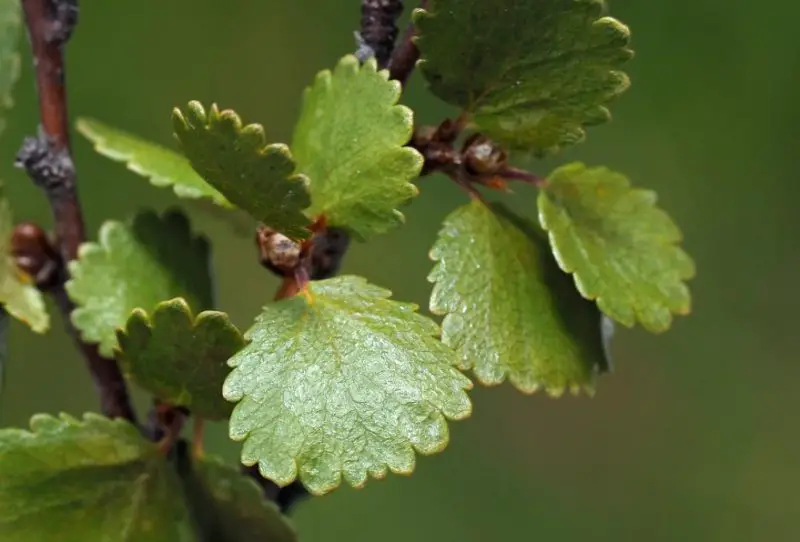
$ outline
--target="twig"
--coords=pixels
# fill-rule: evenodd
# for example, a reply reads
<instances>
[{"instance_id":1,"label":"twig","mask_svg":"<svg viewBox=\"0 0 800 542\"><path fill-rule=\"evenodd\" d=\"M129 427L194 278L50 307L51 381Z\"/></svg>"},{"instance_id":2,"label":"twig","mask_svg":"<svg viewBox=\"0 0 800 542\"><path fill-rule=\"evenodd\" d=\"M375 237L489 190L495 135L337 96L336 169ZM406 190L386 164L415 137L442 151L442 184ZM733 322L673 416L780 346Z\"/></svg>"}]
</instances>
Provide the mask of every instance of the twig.
<instances>
[{"instance_id":1,"label":"twig","mask_svg":"<svg viewBox=\"0 0 800 542\"><path fill-rule=\"evenodd\" d=\"M361 29L358 35L365 49L371 52L376 59L379 69L387 67L392 54L398 33L397 22L404 9L402 0L362 0L361 13L362 11ZM357 55L364 62L363 54Z\"/></svg>"},{"instance_id":2,"label":"twig","mask_svg":"<svg viewBox=\"0 0 800 542\"><path fill-rule=\"evenodd\" d=\"M85 238L83 217L75 184L75 173L70 151L69 120L66 100L65 71L63 49L77 21L77 0L22 0L23 8L33 54L41 120L41 128L37 138L27 138L20 153L19 161L23 163L35 182L43 188L52 206L60 248L65 261L77 258L78 248Z\"/></svg>"},{"instance_id":3,"label":"twig","mask_svg":"<svg viewBox=\"0 0 800 542\"><path fill-rule=\"evenodd\" d=\"M391 59L389 63L390 78L398 81L404 85L416 66L418 60L420 55L418 48L414 42L417 34L416 28L413 23L409 23L408 27L401 42L394 51ZM419 9L426 9L428 4L428 0L420 0Z\"/></svg>"},{"instance_id":4,"label":"twig","mask_svg":"<svg viewBox=\"0 0 800 542\"><path fill-rule=\"evenodd\" d=\"M115 361L101 356L96 346L84 343L69 319L74 306L63 287L67 279L66 262L77 258L79 248L85 239L84 222L76 187L75 171L70 149L69 124L66 99L64 54L63 50L77 22L77 0L21 0L33 55L41 121L37 136L26 138L17 156L16 165L25 169L35 184L42 188L50 204L54 218L57 243L55 249L49 243L29 246L28 257L41 262L51 262L54 267L50 280L42 282L41 287L52 294L63 315L68 331L83 354L100 397L102 412L109 417L122 417L135 423L135 413L131 405L125 381ZM22 248L17 258L27 255Z\"/></svg>"},{"instance_id":5,"label":"twig","mask_svg":"<svg viewBox=\"0 0 800 542\"><path fill-rule=\"evenodd\" d=\"M544 188L547 184L547 180L534 174L529 171L510 166L505 166L504 168L497 172L497 176L501 177L505 179L521 181L535 186L539 188Z\"/></svg>"}]
</instances>

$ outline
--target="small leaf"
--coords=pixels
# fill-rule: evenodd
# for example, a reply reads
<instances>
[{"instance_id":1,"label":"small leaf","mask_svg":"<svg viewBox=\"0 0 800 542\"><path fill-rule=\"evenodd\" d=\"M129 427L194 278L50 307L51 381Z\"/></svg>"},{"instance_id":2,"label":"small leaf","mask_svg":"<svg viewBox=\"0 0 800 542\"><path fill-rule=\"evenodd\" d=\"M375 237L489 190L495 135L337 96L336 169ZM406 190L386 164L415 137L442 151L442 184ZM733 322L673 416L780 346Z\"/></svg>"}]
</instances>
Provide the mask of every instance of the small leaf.
<instances>
[{"instance_id":1,"label":"small leaf","mask_svg":"<svg viewBox=\"0 0 800 542\"><path fill-rule=\"evenodd\" d=\"M22 18L19 0L0 0L0 114L12 107L13 103L11 96L13 88L19 77L20 71L20 59L18 51L20 39ZM5 129L5 121L0 117L0 133Z\"/></svg>"},{"instance_id":2,"label":"small leaf","mask_svg":"<svg viewBox=\"0 0 800 542\"><path fill-rule=\"evenodd\" d=\"M574 275L577 288L585 298L595 300L602 311L625 326L632 327L638 319L647 330L660 333L670 327L673 314L689 314L691 305L690 292L684 281L693 277L695 272L694 262L678 245L682 238L679 229L668 215L656 206L656 195L653 191L631 188L628 178L602 167L589 169L582 163L573 163L554 170L538 200L540 221L549 234L550 242L561 269Z\"/></svg>"},{"instance_id":3,"label":"small leaf","mask_svg":"<svg viewBox=\"0 0 800 542\"><path fill-rule=\"evenodd\" d=\"M31 431L16 429L0 429L0 530L3 542L56 541L130 541L141 540L170 542L194 540L189 514L180 495L179 480L154 444L145 440L131 424L120 420L113 421L95 414L86 414L82 421L63 414L58 418L40 414L31 419Z\"/></svg>"},{"instance_id":4,"label":"small leaf","mask_svg":"<svg viewBox=\"0 0 800 542\"><path fill-rule=\"evenodd\" d=\"M71 279L65 287L77 307L72 314L72 320L86 342L99 343L101 354L111 357L117 344L116 330L125 324L131 312L137 308L152 310L160 301L183 296L196 311L212 306L212 290L209 255L210 249L206 238L192 235L187 217L180 212L172 211L160 216L150 211L137 214L130 225L115 221L108 221L101 226L98 243L86 243L80 247L79 259L69 263Z\"/></svg>"},{"instance_id":5,"label":"small leaf","mask_svg":"<svg viewBox=\"0 0 800 542\"><path fill-rule=\"evenodd\" d=\"M396 209L418 193L411 181L419 175L424 160L416 150L403 146L409 141L413 128L413 114L407 107L397 104L401 91L400 83L388 80L388 71L377 71L374 57L361 65L353 55L342 58L332 73L326 70L319 73L313 85L305 91L301 115L295 129L292 146L300 170L311 179L312 206L308 213L313 216L324 215L329 225L345 227L363 240L373 235L385 232L404 222L403 215Z\"/></svg>"},{"instance_id":6,"label":"small leaf","mask_svg":"<svg viewBox=\"0 0 800 542\"><path fill-rule=\"evenodd\" d=\"M417 43L423 58L420 67L433 92L443 100L466 109L479 130L506 146L543 155L584 140L584 127L609 121L610 114L605 104L625 91L629 85L629 78L619 69L633 54L628 47L630 37L628 28L613 18L603 16L604 1L598 0L430 0L428 11L416 11L414 19L421 33Z\"/></svg>"},{"instance_id":7,"label":"small leaf","mask_svg":"<svg viewBox=\"0 0 800 542\"><path fill-rule=\"evenodd\" d=\"M198 175L189 162L183 155L93 119L83 118L77 121L77 130L93 143L95 151L113 160L125 163L130 170L149 179L154 187L172 187L176 195L182 198L207 198L220 206L229 208L233 206L225 197Z\"/></svg>"},{"instance_id":8,"label":"small leaf","mask_svg":"<svg viewBox=\"0 0 800 542\"><path fill-rule=\"evenodd\" d=\"M188 467L190 471L183 475L184 491L200 531L204 535L203 540L218 542L293 542L297 540L296 533L273 503L266 500L257 484L250 478L214 457L204 457Z\"/></svg>"},{"instance_id":9,"label":"small leaf","mask_svg":"<svg viewBox=\"0 0 800 542\"><path fill-rule=\"evenodd\" d=\"M23 273L17 266L11 254L11 238L13 226L9 202L0 192L0 304L4 305L9 314L26 324L36 333L44 333L49 329L50 321L42 294L32 283L32 279Z\"/></svg>"},{"instance_id":10,"label":"small leaf","mask_svg":"<svg viewBox=\"0 0 800 542\"><path fill-rule=\"evenodd\" d=\"M227 419L233 406L223 399L221 392L222 384L229 371L226 361L246 344L241 334L225 313L214 311L202 312L195 318L186 302L180 298L157 304L150 317L143 309L135 309L128 319L125 329L116 332L120 349L119 356L125 369L140 386L171 404L190 408L193 414L210 419Z\"/></svg>"},{"instance_id":11,"label":"small leaf","mask_svg":"<svg viewBox=\"0 0 800 542\"><path fill-rule=\"evenodd\" d=\"M173 124L176 135L193 168L232 203L251 214L255 219L290 237L297 239L307 238L310 234L307 228L311 221L302 213L311 203L307 187L308 180L302 175L294 174L295 163L287 146L279 143L267 144L263 127L257 123L244 126L238 115L232 110L220 110L213 104L207 113L199 102L193 101L188 104L185 113L176 108L173 112Z\"/></svg>"},{"instance_id":12,"label":"small leaf","mask_svg":"<svg viewBox=\"0 0 800 542\"><path fill-rule=\"evenodd\" d=\"M303 294L267 305L245 337L252 341L228 362L234 368L224 383L223 394L229 400L238 402L230 420L229 432L232 440L243 441L242 462L246 465L259 464L261 474L284 487L297 477L313 494L322 494L339 486L342 477L353 486L363 487L369 475L381 479L388 471L409 474L415 466L414 449L423 454L439 453L447 444L449 432L445 418L462 419L470 415L471 405L466 392L472 382L453 367L454 354L436 338L440 329L431 319L415 313L417 306L388 300L390 292L351 275L313 282Z\"/></svg>"},{"instance_id":13,"label":"small leaf","mask_svg":"<svg viewBox=\"0 0 800 542\"><path fill-rule=\"evenodd\" d=\"M578 295L567 276L558 269L540 232L499 205L490 208L477 200L453 212L446 220L430 256L438 263L428 278L435 283L429 307L434 314L446 315L442 327L442 340L457 350L463 369L472 369L479 381L486 385L498 385L508 378L517 389L529 394L542 387L553 396L561 395L565 389L593 391L594 373L606 368L601 335L601 315L595 306Z\"/></svg>"}]
</instances>

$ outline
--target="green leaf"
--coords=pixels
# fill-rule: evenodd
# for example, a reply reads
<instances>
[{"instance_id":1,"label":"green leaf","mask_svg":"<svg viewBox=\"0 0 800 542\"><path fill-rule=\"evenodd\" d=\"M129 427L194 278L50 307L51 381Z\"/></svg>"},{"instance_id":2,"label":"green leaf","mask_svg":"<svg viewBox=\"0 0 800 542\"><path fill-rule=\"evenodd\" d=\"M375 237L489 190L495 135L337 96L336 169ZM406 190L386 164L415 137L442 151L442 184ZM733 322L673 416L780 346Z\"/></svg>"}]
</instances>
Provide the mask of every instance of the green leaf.
<instances>
[{"instance_id":1,"label":"green leaf","mask_svg":"<svg viewBox=\"0 0 800 542\"><path fill-rule=\"evenodd\" d=\"M229 371L226 361L243 347L245 342L240 332L231 322L227 314L215 311L205 311L194 317L187 303L181 297L156 305L151 317L143 309L135 309L128 319L125 329L116 332L120 348L119 357L126 371L140 386L171 404L190 408L193 414L210 419L227 419L234 405L223 399L221 392L223 382Z\"/></svg>"},{"instance_id":2,"label":"green leaf","mask_svg":"<svg viewBox=\"0 0 800 542\"><path fill-rule=\"evenodd\" d=\"M18 79L20 72L20 60L18 49L20 38L22 18L19 0L0 0L0 114L14 105L11 96L13 87ZM5 127L5 121L0 117L0 133Z\"/></svg>"},{"instance_id":3,"label":"green leaf","mask_svg":"<svg viewBox=\"0 0 800 542\"><path fill-rule=\"evenodd\" d=\"M308 180L302 175L294 174L295 163L287 146L279 143L267 144L263 127L257 123L244 126L238 115L232 110L220 110L213 104L207 113L199 102L193 101L188 104L185 113L176 108L173 112L173 124L176 135L193 168L232 203L251 214L255 219L290 237L297 239L307 238L310 234L307 228L310 222L303 212L311 203L307 187Z\"/></svg>"},{"instance_id":4,"label":"green leaf","mask_svg":"<svg viewBox=\"0 0 800 542\"><path fill-rule=\"evenodd\" d=\"M369 475L382 479L388 471L409 474L415 466L414 450L427 455L445 449L449 436L446 419L461 419L470 415L471 405L465 390L471 389L471 381L453 367L455 356L437 338L439 327L430 319L415 313L417 306L389 300L390 291L371 285L360 277L344 276L312 283L302 294L266 306L245 337L252 342L228 361L234 368L224 383L223 394L229 400L238 402L230 419L229 433L233 440L243 441L242 462L246 465L259 464L261 474L283 486L297 478L315 495L335 489L343 478L356 488L364 485Z\"/></svg>"},{"instance_id":5,"label":"green leaf","mask_svg":"<svg viewBox=\"0 0 800 542\"><path fill-rule=\"evenodd\" d=\"M363 240L373 235L385 232L404 222L403 215L395 209L419 193L411 181L419 175L424 160L416 150L403 146L409 141L413 128L413 115L410 109L397 103L401 93L401 86L396 80L388 81L388 71L377 71L375 59L369 59L362 67L354 56L348 55L341 59L333 72L326 70L319 73L313 85L305 91L301 115L295 129L292 146L300 170L311 179L312 208L308 212L313 216L324 215L329 225L345 227Z\"/></svg>"},{"instance_id":6,"label":"green leaf","mask_svg":"<svg viewBox=\"0 0 800 542\"><path fill-rule=\"evenodd\" d=\"M297 538L296 533L274 504L266 500L257 484L251 478L243 476L239 470L226 465L215 457L205 457L188 466L190 471L183 475L184 491L199 529L204 535L203 540L218 542L294 542Z\"/></svg>"},{"instance_id":7,"label":"green leaf","mask_svg":"<svg viewBox=\"0 0 800 542\"><path fill-rule=\"evenodd\" d=\"M95 151L113 160L125 163L129 170L148 178L155 187L171 187L177 196L190 199L207 198L220 206L229 208L233 206L225 197L198 175L189 162L183 155L93 119L83 118L77 121L77 130L93 143Z\"/></svg>"},{"instance_id":8,"label":"green leaf","mask_svg":"<svg viewBox=\"0 0 800 542\"><path fill-rule=\"evenodd\" d=\"M529 394L542 387L553 396L561 395L565 389L593 391L595 373L606 368L601 335L601 314L593 304L583 299L574 289L569 278L557 266L542 235L529 224L497 204L493 209L477 200L452 212L447 218L430 255L437 263L428 279L435 283L429 307L434 314L444 315L442 339L459 353L462 369L472 369L478 380L485 385L498 385L508 378L517 389Z\"/></svg>"},{"instance_id":9,"label":"green leaf","mask_svg":"<svg viewBox=\"0 0 800 542\"><path fill-rule=\"evenodd\" d=\"M695 269L693 261L678 245L682 238L679 229L668 215L656 206L656 195L653 191L631 188L627 178L604 167L588 168L579 162L560 167L552 173L538 200L540 221L549 234L550 243L561 268L574 276L577 288L585 298L595 300L602 311L625 326L632 327L637 320L651 332L662 332L670 327L673 314L689 314L691 305L690 292L684 281L694 277Z\"/></svg>"},{"instance_id":10,"label":"green leaf","mask_svg":"<svg viewBox=\"0 0 800 542\"><path fill-rule=\"evenodd\" d=\"M86 342L99 343L101 354L111 357L117 344L116 330L125 324L131 312L137 308L152 310L159 302L177 297L184 297L196 311L212 306L212 290L209 255L210 249L206 238L192 234L187 216L177 211L170 211L161 216L148 211L136 215L130 225L115 221L108 221L101 226L98 243L86 243L80 247L79 259L69 263L71 278L65 288L78 307L72 312L72 320Z\"/></svg>"},{"instance_id":11,"label":"green leaf","mask_svg":"<svg viewBox=\"0 0 800 542\"><path fill-rule=\"evenodd\" d=\"M634 55L628 47L630 35L627 27L613 18L603 16L604 4L602 0L431 0L428 11L416 11L414 19L421 33L417 43L423 58L420 67L433 93L449 103L465 108L480 131L511 148L529 150L541 155L557 151L560 147L582 141L585 136L584 127L607 122L611 116L605 104L628 89L630 79L619 69Z\"/></svg>"},{"instance_id":12,"label":"green leaf","mask_svg":"<svg viewBox=\"0 0 800 542\"><path fill-rule=\"evenodd\" d=\"M3 542L21 542L55 540L67 542L76 541L190 541L194 539L188 512L182 498L176 498L181 490L177 477L154 445L144 439L132 425L120 420L112 421L98 415L86 414L82 421L63 414L58 418L40 414L31 419L31 431L16 429L0 429L0 530Z\"/></svg>"},{"instance_id":13,"label":"green leaf","mask_svg":"<svg viewBox=\"0 0 800 542\"><path fill-rule=\"evenodd\" d=\"M49 329L50 321L42 294L32 283L32 279L18 268L11 254L11 237L13 229L13 224L9 202L0 192L0 304L4 305L9 314L28 325L34 332L43 333Z\"/></svg>"}]
</instances>

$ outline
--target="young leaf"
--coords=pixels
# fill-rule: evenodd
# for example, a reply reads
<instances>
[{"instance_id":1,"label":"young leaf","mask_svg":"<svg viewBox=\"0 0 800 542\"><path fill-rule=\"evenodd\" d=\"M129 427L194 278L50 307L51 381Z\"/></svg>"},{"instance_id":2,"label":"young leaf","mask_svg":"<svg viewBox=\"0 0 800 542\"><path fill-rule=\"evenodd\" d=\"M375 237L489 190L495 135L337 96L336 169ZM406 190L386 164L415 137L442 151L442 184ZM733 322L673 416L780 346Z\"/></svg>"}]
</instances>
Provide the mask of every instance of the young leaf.
<instances>
[{"instance_id":1,"label":"young leaf","mask_svg":"<svg viewBox=\"0 0 800 542\"><path fill-rule=\"evenodd\" d=\"M13 227L9 201L0 192L0 302L9 314L28 325L34 332L43 333L49 329L50 319L45 306L44 300L40 292L32 283L32 279L23 273L17 266L11 254L11 238Z\"/></svg>"},{"instance_id":2,"label":"young leaf","mask_svg":"<svg viewBox=\"0 0 800 542\"><path fill-rule=\"evenodd\" d=\"M238 115L232 110L220 110L213 104L207 112L199 102L193 101L188 104L185 113L176 108L173 112L173 124L176 135L193 168L232 203L251 214L254 218L290 237L297 239L307 238L310 234L307 228L311 221L302 213L311 203L307 187L308 180L302 175L294 174L295 163L287 146L279 143L267 144L263 127L258 124L243 125Z\"/></svg>"},{"instance_id":3,"label":"young leaf","mask_svg":"<svg viewBox=\"0 0 800 542\"><path fill-rule=\"evenodd\" d=\"M6 109L10 108L13 104L11 93L14 85L18 79L20 71L20 61L18 50L22 16L21 18L20 2L16 0L0 0L0 113L4 113ZM5 127L5 121L0 117L0 133Z\"/></svg>"},{"instance_id":4,"label":"young leaf","mask_svg":"<svg viewBox=\"0 0 800 542\"><path fill-rule=\"evenodd\" d=\"M132 425L120 420L113 420L87 413L81 421L63 414L59 418L38 414L31 419L31 430L0 429L0 530L3 542L94 540L115 541L146 540L156 542L192 541L193 537L189 515L180 493L179 480L154 444L146 441Z\"/></svg>"},{"instance_id":5,"label":"young leaf","mask_svg":"<svg viewBox=\"0 0 800 542\"><path fill-rule=\"evenodd\" d=\"M226 465L215 457L204 457L188 467L192 470L183 474L184 492L199 529L204 535L203 540L218 542L293 542L297 540L296 533L274 504L266 500L257 484L251 478L243 476L239 470Z\"/></svg>"},{"instance_id":6,"label":"young leaf","mask_svg":"<svg viewBox=\"0 0 800 542\"><path fill-rule=\"evenodd\" d=\"M631 56L628 27L612 18L602 16L605 3L601 0L430 0L428 11L416 11L414 19L420 32L417 43L423 58L420 68L435 94L445 101L464 108L480 131L511 148L532 151L539 155L557 151L560 147L581 141L585 136L584 127L605 122L611 117L605 104L626 90L629 85L629 78L619 69Z\"/></svg>"},{"instance_id":7,"label":"young leaf","mask_svg":"<svg viewBox=\"0 0 800 542\"><path fill-rule=\"evenodd\" d=\"M187 303L181 297L157 304L150 317L143 309L135 309L128 319L125 329L116 331L120 350L119 357L127 371L140 386L172 404L190 408L193 414L210 419L226 419L231 413L232 405L223 399L221 392L222 384L229 371L226 361L246 344L241 334L225 313L214 311L205 311L194 317Z\"/></svg>"},{"instance_id":8,"label":"young leaf","mask_svg":"<svg viewBox=\"0 0 800 542\"><path fill-rule=\"evenodd\" d=\"M223 396L238 403L230 419L229 433L233 440L243 441L242 462L246 465L258 464L262 474L283 487L297 478L314 494L322 494L339 486L342 477L354 487L364 486L369 474L380 479L389 470L396 473L411 473L415 464L414 449L423 454L437 453L446 446L449 434L445 418L462 419L470 415L471 405L465 390L471 389L471 381L453 367L454 354L436 338L438 326L431 320L415 312L417 306L388 300L390 292L351 275L314 282L300 295L267 305L245 337L252 341L228 362L234 368L224 383Z\"/></svg>"},{"instance_id":9,"label":"young leaf","mask_svg":"<svg viewBox=\"0 0 800 542\"><path fill-rule=\"evenodd\" d=\"M656 195L653 191L631 188L628 179L603 167L589 168L578 162L555 169L538 198L540 221L549 234L550 243L561 268L574 276L577 288L585 298L597 301L599 308L610 317L628 327L633 326L637 320L651 332L662 332L669 328L673 314L687 314L690 310L690 292L684 281L693 277L695 270L693 261L678 245L682 237L680 231L670 217L656 206Z\"/></svg>"},{"instance_id":10,"label":"young leaf","mask_svg":"<svg viewBox=\"0 0 800 542\"><path fill-rule=\"evenodd\" d=\"M93 119L83 118L77 121L77 130L93 143L97 152L113 160L125 163L129 170L150 179L152 185L158 187L171 187L177 196L191 199L206 198L223 207L229 208L233 205L219 192L198 175L189 162L183 155Z\"/></svg>"},{"instance_id":11,"label":"young leaf","mask_svg":"<svg viewBox=\"0 0 800 542\"><path fill-rule=\"evenodd\" d=\"M507 377L517 389L529 394L542 387L553 396L561 395L566 388L576 392L582 388L592 391L595 372L606 369L601 334L601 314L594 305L581 297L553 260L545 239L528 224L500 206L490 208L476 200L452 212L447 218L430 255L437 263L428 279L435 283L429 307L433 313L446 315L442 327L442 339L459 353L462 369L472 369L479 381L486 385L501 384Z\"/></svg>"},{"instance_id":12,"label":"young leaf","mask_svg":"<svg viewBox=\"0 0 800 542\"><path fill-rule=\"evenodd\" d=\"M108 221L101 226L98 243L86 243L80 248L79 259L69 263L71 278L65 288L78 307L72 313L72 320L86 341L99 344L102 355L111 356L117 344L116 329L124 325L132 311L137 308L152 310L158 302L183 296L196 311L212 306L212 290L208 243L206 238L192 235L187 217L180 212L172 211L160 216L150 211L137 214L130 225L115 221Z\"/></svg>"},{"instance_id":13,"label":"young leaf","mask_svg":"<svg viewBox=\"0 0 800 542\"><path fill-rule=\"evenodd\" d=\"M369 59L362 66L353 55L342 58L332 73L326 70L318 74L314 84L305 91L302 111L295 129L292 146L299 169L311 179L312 206L309 215L326 215L328 224L345 227L363 240L373 235L385 232L403 222L403 216L396 208L417 194L417 189L411 182L421 171L423 158L416 150L402 146L409 142L413 127L413 115L410 109L397 104L401 91L400 83L388 80L388 71L377 71L375 59Z\"/></svg>"}]
</instances>

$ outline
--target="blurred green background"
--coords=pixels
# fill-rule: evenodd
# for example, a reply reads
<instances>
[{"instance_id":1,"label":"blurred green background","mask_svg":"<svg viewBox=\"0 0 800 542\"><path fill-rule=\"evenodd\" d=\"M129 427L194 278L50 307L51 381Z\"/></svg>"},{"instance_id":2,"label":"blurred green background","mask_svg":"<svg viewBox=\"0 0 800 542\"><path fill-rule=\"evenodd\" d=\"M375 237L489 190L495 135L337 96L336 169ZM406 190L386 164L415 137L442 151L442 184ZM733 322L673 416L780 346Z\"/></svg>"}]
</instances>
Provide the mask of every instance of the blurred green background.
<instances>
[{"instance_id":1,"label":"blurred green background","mask_svg":"<svg viewBox=\"0 0 800 542\"><path fill-rule=\"evenodd\" d=\"M637 185L653 188L681 226L700 273L693 283L694 313L661 336L620 329L614 342L616 373L602 378L595 398L524 396L508 386L475 390L473 419L452 424L451 444L443 455L420 459L415 475L370 482L364 490L343 489L300 505L293 517L304 541L488 541L492 540L693 541L800 541L800 433L796 419L798 399L798 253L791 243L800 226L796 207L800 193L795 155L800 139L800 43L795 35L800 3L785 1L761 4L739 0L613 1L611 13L631 26L637 57L629 67L634 86L614 107L614 123L590 130L588 141L551 161L525 164L543 175L557 163L577 159L625 171ZM246 120L262 122L274 140L288 140L302 90L318 72L352 50L360 12L358 0L140 0L136 3L81 0L81 21L69 50L69 95L72 115L89 115L170 145L170 108L197 99L235 108ZM45 340L14 323L11 330L10 358L0 417L1 425L23 425L35 411L80 413L97 407L89 379L57 320ZM345 269L393 289L397 298L427 304L427 253L443 217L465 197L441 177L422 180L420 197L407 210L408 226L349 252ZM220 305L244 328L273 293L277 282L258 266L251 238L235 234L228 224L190 205L195 225L214 240ZM143 206L162 208L177 203L169 191L154 189L122 167L93 154L88 143L76 136L76 159L87 220L93 233L106 218L123 218ZM50 224L49 211L38 191L10 164L23 136L33 132L37 115L28 56L7 131L0 142L0 174L7 182L17 217ZM427 94L418 76L404 98L424 121L434 122L452 111ZM235 461L238 448L227 441L225 427L215 427L210 448ZM535 192L517 187L516 207L534 216Z\"/></svg>"}]
</instances>

